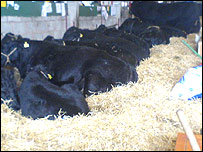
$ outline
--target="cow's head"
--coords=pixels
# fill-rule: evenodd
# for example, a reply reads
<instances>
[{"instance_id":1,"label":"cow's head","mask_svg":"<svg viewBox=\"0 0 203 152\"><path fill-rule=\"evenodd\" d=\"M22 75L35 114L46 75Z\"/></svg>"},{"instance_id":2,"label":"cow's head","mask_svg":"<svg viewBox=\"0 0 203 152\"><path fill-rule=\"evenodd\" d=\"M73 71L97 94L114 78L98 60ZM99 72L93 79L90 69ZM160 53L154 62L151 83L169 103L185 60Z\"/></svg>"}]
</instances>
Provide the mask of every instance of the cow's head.
<instances>
[{"instance_id":1,"label":"cow's head","mask_svg":"<svg viewBox=\"0 0 203 152\"><path fill-rule=\"evenodd\" d=\"M8 65L13 67L17 67L19 70L21 74L22 72L21 66L24 61L27 61L30 54L30 40L25 38L19 38L15 40L6 41L5 43L1 44L1 66Z\"/></svg>"},{"instance_id":2,"label":"cow's head","mask_svg":"<svg viewBox=\"0 0 203 152\"><path fill-rule=\"evenodd\" d=\"M82 30L76 27L72 27L68 29L65 33L63 37L63 40L68 41L80 41L80 38L84 37L83 36Z\"/></svg>"},{"instance_id":3,"label":"cow's head","mask_svg":"<svg viewBox=\"0 0 203 152\"><path fill-rule=\"evenodd\" d=\"M17 41L18 40L13 40L15 41L7 41L7 42L2 44L1 47L1 66L8 65L13 66L17 66L17 61L21 60L20 59L20 55L19 50L20 47Z\"/></svg>"},{"instance_id":4,"label":"cow's head","mask_svg":"<svg viewBox=\"0 0 203 152\"><path fill-rule=\"evenodd\" d=\"M18 36L20 39L21 37L16 35L12 33L8 33L6 34L5 34L1 41L1 66L3 66L9 64L9 59L11 58L8 58L9 56L15 52L16 51L12 51L17 49L13 48L13 50L9 50L10 48L10 44L8 43L18 40Z\"/></svg>"}]
</instances>

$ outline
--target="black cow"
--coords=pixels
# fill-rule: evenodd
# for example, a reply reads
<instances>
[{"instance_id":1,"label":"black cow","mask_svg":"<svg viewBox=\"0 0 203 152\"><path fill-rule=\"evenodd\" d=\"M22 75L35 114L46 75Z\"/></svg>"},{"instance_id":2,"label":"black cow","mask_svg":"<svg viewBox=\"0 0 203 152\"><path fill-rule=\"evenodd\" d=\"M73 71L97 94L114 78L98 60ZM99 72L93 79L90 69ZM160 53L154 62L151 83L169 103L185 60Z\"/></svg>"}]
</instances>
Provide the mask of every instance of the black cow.
<instances>
[{"instance_id":1,"label":"black cow","mask_svg":"<svg viewBox=\"0 0 203 152\"><path fill-rule=\"evenodd\" d=\"M9 43L13 41L15 43L16 41L20 41L25 40L23 41L27 41L31 40L28 38L24 38L20 35L16 35L12 33L7 33L1 41L1 66L8 65L10 61L10 55L11 57L14 53L16 49L14 48L10 51L5 51L10 49L6 48L11 46L7 45L7 43ZM6 59L6 63L5 65L5 61ZM24 46L26 46L25 44Z\"/></svg>"},{"instance_id":2,"label":"black cow","mask_svg":"<svg viewBox=\"0 0 203 152\"><path fill-rule=\"evenodd\" d=\"M169 39L168 38L167 33L162 30L157 26L152 26L151 24L147 23L145 23L141 21L137 18L133 19L127 19L119 28L119 30L129 32L127 33L132 33L139 37L147 42L150 47L152 47L154 45L164 44L168 44L169 43Z\"/></svg>"},{"instance_id":3,"label":"black cow","mask_svg":"<svg viewBox=\"0 0 203 152\"><path fill-rule=\"evenodd\" d=\"M132 42L122 38L117 37L113 37L107 36L98 32L79 29L78 29L74 27L70 28L70 32L68 29L64 35L63 39L65 40L66 45L76 45L83 46L83 45L92 47L104 50L105 51L109 54L117 57L132 65L133 66L137 66L142 59L149 57L149 50L146 50L138 45L137 45ZM73 43L71 43L70 40L73 41L75 42Z\"/></svg>"},{"instance_id":4,"label":"black cow","mask_svg":"<svg viewBox=\"0 0 203 152\"><path fill-rule=\"evenodd\" d=\"M99 84L101 84L104 78L106 80L114 86L116 86L118 82L126 84L130 81L136 82L138 78L135 68L133 68L129 65L123 61L115 57L111 56L105 52L91 47L79 46L63 46L54 44L49 42L29 40L29 41L18 40L7 43L2 50L8 53L15 48L17 49L14 52L10 57L10 65L18 68L23 79L29 71L36 65L41 64L46 67L53 77L52 82L53 83L59 86L69 83L73 83L79 86L92 86L82 82L92 82L86 80L89 73L95 73L99 76L97 82L98 84L95 90L90 89L94 87L88 88L79 88L96 92L100 91ZM6 58L2 57L3 64L6 62ZM106 85L106 89L108 89L110 85ZM93 84L95 84L95 80L91 80L94 81ZM88 92L84 92L85 95Z\"/></svg>"},{"instance_id":5,"label":"black cow","mask_svg":"<svg viewBox=\"0 0 203 152\"><path fill-rule=\"evenodd\" d=\"M150 45L143 39L142 39L139 37L131 33L127 33L127 32L121 30L117 30L114 26L114 28L108 28L106 27L105 29L105 25L101 25L94 31L100 32L98 33L103 33L104 35L117 38L119 37L125 39L134 43L136 43L134 44L144 49L146 50L143 52L148 52L149 54L149 49Z\"/></svg>"},{"instance_id":6,"label":"black cow","mask_svg":"<svg viewBox=\"0 0 203 152\"><path fill-rule=\"evenodd\" d=\"M22 115L27 116L31 116L33 119L42 118L46 116L51 115L48 119L54 119L54 115L57 115L60 109L65 112L65 115L72 116L76 115L79 113L83 114L82 113L86 114L89 112L89 108L87 103L85 100L84 96L82 94L74 84L66 84L61 87L55 85L48 81L48 74L45 67L41 65L36 65L38 66L34 67L33 71L29 72L22 83L19 91L20 105L21 105Z\"/></svg>"},{"instance_id":7,"label":"black cow","mask_svg":"<svg viewBox=\"0 0 203 152\"><path fill-rule=\"evenodd\" d=\"M8 106L14 110L16 110L16 111L20 109L20 105L18 96L17 91L17 84L14 78L14 70L11 68L5 67L1 67L1 104L5 102L2 101L11 100L9 99L14 100L10 102L9 101Z\"/></svg>"},{"instance_id":8,"label":"black cow","mask_svg":"<svg viewBox=\"0 0 203 152\"><path fill-rule=\"evenodd\" d=\"M145 40L150 46L151 47L154 45L165 44L169 44L170 37L176 36L177 37L185 37L188 35L183 31L174 27L166 26L156 26L149 23L143 22L141 21L137 18L133 19L127 19L119 28L119 30L134 34L138 37Z\"/></svg>"},{"instance_id":9,"label":"black cow","mask_svg":"<svg viewBox=\"0 0 203 152\"><path fill-rule=\"evenodd\" d=\"M32 60L34 61L33 64L34 65L38 64L40 61L44 61L42 63L49 67L50 71L54 71L53 76L52 82L58 85L62 85L66 83L73 83L83 87L88 87L84 89L84 94L90 95L91 93L87 92L88 89L92 92L106 91L109 87L109 84L116 86L118 82L122 83L126 83L130 81L137 82L137 74L134 68L117 58L109 55L102 51L94 48L82 46L72 47L68 46L63 48L64 51L61 50L57 52L57 47L52 47L52 51L48 51L50 55L44 60L46 52L41 52L40 57L42 58L36 57L37 58ZM96 84L94 79L90 80L88 77L90 73L97 77ZM104 79L109 82L102 85L99 84L102 84ZM90 84L98 86L89 88ZM67 48L70 48L69 52ZM89 84L86 84L87 81ZM85 81L82 80L85 79Z\"/></svg>"},{"instance_id":10,"label":"black cow","mask_svg":"<svg viewBox=\"0 0 203 152\"><path fill-rule=\"evenodd\" d=\"M184 31L174 27L168 26L160 26L160 29L167 33L167 35L169 38L172 37L185 37L186 38L187 37L187 33Z\"/></svg>"},{"instance_id":11,"label":"black cow","mask_svg":"<svg viewBox=\"0 0 203 152\"><path fill-rule=\"evenodd\" d=\"M140 19L141 21L150 23L151 24L161 26L170 26L175 27L186 32L187 34L192 33L197 33L200 29L200 21L199 17L201 16L202 12L202 3L198 4L197 2L183 2L169 3L171 4L165 3L159 3L151 1L134 1L132 4L131 11L134 15Z\"/></svg>"},{"instance_id":12,"label":"black cow","mask_svg":"<svg viewBox=\"0 0 203 152\"><path fill-rule=\"evenodd\" d=\"M22 78L25 78L27 64L31 58L32 57L28 55L32 55L33 52L27 51L23 53L21 52L19 52L19 48L23 48L25 49L29 47L29 44L26 42L31 41L30 40L26 38L22 38L22 39L13 40L11 41L7 41L7 42L2 44L1 47L1 64L2 66L7 65L14 67L17 67L19 71ZM20 44L22 43L20 42L25 42L25 43ZM24 54L23 56L21 55ZM18 68L21 67L20 69Z\"/></svg>"},{"instance_id":13,"label":"black cow","mask_svg":"<svg viewBox=\"0 0 203 152\"><path fill-rule=\"evenodd\" d=\"M170 42L170 37L181 37L181 36L186 38L187 34L183 31L179 30L179 29L167 26L160 26L162 27L156 26L150 26L148 27L142 32L138 34L138 36L146 41L150 46L151 48L154 45L165 44L169 44Z\"/></svg>"}]
</instances>

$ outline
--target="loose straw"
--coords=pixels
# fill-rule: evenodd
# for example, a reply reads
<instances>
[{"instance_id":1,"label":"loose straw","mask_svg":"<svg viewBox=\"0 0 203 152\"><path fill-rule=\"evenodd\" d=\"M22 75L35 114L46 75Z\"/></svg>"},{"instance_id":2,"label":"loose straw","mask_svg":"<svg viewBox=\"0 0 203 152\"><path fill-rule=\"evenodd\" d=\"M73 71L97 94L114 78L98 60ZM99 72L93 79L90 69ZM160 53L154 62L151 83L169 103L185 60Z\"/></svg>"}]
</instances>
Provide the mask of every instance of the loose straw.
<instances>
[{"instance_id":1,"label":"loose straw","mask_svg":"<svg viewBox=\"0 0 203 152\"><path fill-rule=\"evenodd\" d=\"M182 110L180 109L178 110L176 111L178 112L176 112L181 123L187 136L187 138L188 138L194 152L195 151L200 151L200 149L196 139L188 123L187 122L187 121Z\"/></svg>"}]
</instances>

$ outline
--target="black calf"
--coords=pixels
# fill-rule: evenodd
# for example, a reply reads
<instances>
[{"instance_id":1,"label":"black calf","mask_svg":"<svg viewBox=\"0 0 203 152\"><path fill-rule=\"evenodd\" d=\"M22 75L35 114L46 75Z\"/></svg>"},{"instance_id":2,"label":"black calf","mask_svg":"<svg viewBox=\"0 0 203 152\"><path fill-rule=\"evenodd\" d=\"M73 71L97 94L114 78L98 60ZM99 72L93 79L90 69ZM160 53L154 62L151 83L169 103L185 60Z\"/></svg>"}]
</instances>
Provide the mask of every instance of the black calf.
<instances>
[{"instance_id":1,"label":"black calf","mask_svg":"<svg viewBox=\"0 0 203 152\"><path fill-rule=\"evenodd\" d=\"M27 41L19 40L17 41L13 41L4 46L3 52L9 52L15 48L17 48L15 52L10 56L11 66L14 66L18 68L22 78L24 78L28 72L36 65L41 64L48 68L50 73L53 77L52 82L53 83L59 86L61 86L68 83L72 83L76 84L81 83L85 76L85 73L88 71L99 73L107 80L111 77L111 84L114 85L118 82L127 84L130 81L137 82L138 77L135 68L131 68L131 66L122 60L115 57L111 56L105 52L91 47L81 46L68 46L66 47L42 41L33 41L31 40ZM6 59L3 55L3 63L6 63ZM108 88L108 86L105 87Z\"/></svg>"},{"instance_id":2,"label":"black calf","mask_svg":"<svg viewBox=\"0 0 203 152\"><path fill-rule=\"evenodd\" d=\"M32 70L34 71L29 72L22 84L19 91L19 96L21 105L22 113L25 116L30 116L34 119L41 118L49 115L57 115L60 109L65 112L66 112L66 115L73 116L79 114L77 113L82 113L87 114L89 111L88 105L83 96L76 86L73 84L66 84L61 87L55 85L48 81L47 77L48 73L46 71L45 67L41 66L43 65L38 65ZM48 118L50 119L54 119L54 116L52 116Z\"/></svg>"},{"instance_id":3,"label":"black calf","mask_svg":"<svg viewBox=\"0 0 203 152\"><path fill-rule=\"evenodd\" d=\"M140 21L138 18L134 18L136 19L128 19L124 21L124 22L119 28L120 31L124 31L125 32L134 34L142 40L145 40L145 43L146 41L151 48L154 45L164 44L168 44L169 42L170 37L174 36L177 37L181 37L179 36L186 37L186 33L183 31L177 28L163 25L161 26L156 26L152 24L145 22Z\"/></svg>"},{"instance_id":4,"label":"black calf","mask_svg":"<svg viewBox=\"0 0 203 152\"><path fill-rule=\"evenodd\" d=\"M84 30L78 29L74 27L75 28L72 28L68 29L64 35L64 39L67 46L71 45L88 46L96 48L104 51L113 56L115 56L121 59L127 63L131 64L133 66L137 66L142 59L149 57L149 50L147 50L132 42L122 38L118 37L113 37L107 36L98 32L88 30ZM70 43L70 39L71 41L75 41L74 43ZM67 34L68 32L69 34L69 35ZM72 30L72 34L71 32Z\"/></svg>"},{"instance_id":5,"label":"black calf","mask_svg":"<svg viewBox=\"0 0 203 152\"><path fill-rule=\"evenodd\" d=\"M139 49L143 49L143 54L146 54L142 57L145 58L149 57L150 52L149 51L149 47L150 45L143 39L142 39L134 34L128 33L121 30L117 30L116 28L105 28L101 25L99 29L95 30L96 31L102 33L107 36L118 38L118 37L121 38L125 39L132 42L137 46L141 48Z\"/></svg>"}]
</instances>

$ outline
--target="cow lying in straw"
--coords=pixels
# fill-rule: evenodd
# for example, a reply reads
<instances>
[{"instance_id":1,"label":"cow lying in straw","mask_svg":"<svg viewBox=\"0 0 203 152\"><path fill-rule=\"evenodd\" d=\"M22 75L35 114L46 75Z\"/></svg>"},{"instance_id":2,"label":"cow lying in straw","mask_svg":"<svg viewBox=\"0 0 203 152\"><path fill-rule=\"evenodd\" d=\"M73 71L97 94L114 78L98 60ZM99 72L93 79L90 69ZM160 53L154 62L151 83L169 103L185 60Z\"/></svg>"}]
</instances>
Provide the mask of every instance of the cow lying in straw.
<instances>
[{"instance_id":1,"label":"cow lying in straw","mask_svg":"<svg viewBox=\"0 0 203 152\"><path fill-rule=\"evenodd\" d=\"M126 39L119 37L108 36L101 33L95 31L85 30L80 29L75 27L70 27L65 33L63 37L63 41L64 40L66 45L88 46L103 50L109 54L118 58L135 67L135 66L139 65L139 62L143 59L149 57L150 54L148 49L140 45L138 45Z\"/></svg>"},{"instance_id":2,"label":"cow lying in straw","mask_svg":"<svg viewBox=\"0 0 203 152\"><path fill-rule=\"evenodd\" d=\"M23 79L29 71L35 66L39 64L43 65L51 71L53 75L52 83L61 86L65 84L72 83L76 84L82 91L82 89L87 91L82 93L85 95L91 95L88 91L95 92L101 91L100 87L98 87L104 79L107 81L106 86L102 86L105 91L110 87L109 83L114 86L115 86L119 83L125 84L131 81L133 82L137 82L138 76L135 69L128 64L118 58L111 56L105 52L91 47L81 46L63 46L52 43L41 41L37 41L25 39L19 39L21 40L12 41L7 43L3 45L2 53L6 55L2 55L1 58L3 64L7 64L7 63L11 66L17 67ZM98 76L96 81L91 79L86 78L89 73L96 74L94 77ZM91 86L92 81L97 86L89 88L80 88L80 86ZM90 84L83 84L83 82L87 82ZM84 79L88 79L89 80L83 81Z\"/></svg>"},{"instance_id":3,"label":"cow lying in straw","mask_svg":"<svg viewBox=\"0 0 203 152\"><path fill-rule=\"evenodd\" d=\"M154 45L165 44L169 44L169 41L170 37L176 36L177 37L186 37L186 33L183 31L177 28L164 25L160 26L155 25L147 22L142 22L139 18L135 18L133 19L129 18L128 20L127 18L119 28L119 31L124 31L135 35L141 39L147 42L150 47L151 47Z\"/></svg>"},{"instance_id":4,"label":"cow lying in straw","mask_svg":"<svg viewBox=\"0 0 203 152\"><path fill-rule=\"evenodd\" d=\"M60 109L66 113L66 115L71 116L77 115L78 113L82 113L86 114L89 112L89 108L86 101L85 100L84 96L82 94L74 84L66 84L61 87L55 85L48 81L49 78L50 80L50 74L46 72L46 68L45 67L41 65L36 65L38 66L34 67L33 71L29 72L22 83L19 92L19 96L22 113L22 115L26 116L30 116L34 119L41 118L50 115L52 115L47 118L50 119L55 119L54 115L58 116L57 115Z\"/></svg>"}]
</instances>

